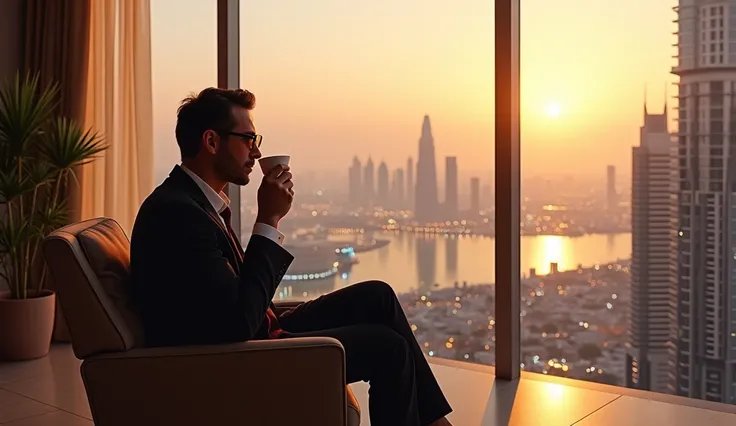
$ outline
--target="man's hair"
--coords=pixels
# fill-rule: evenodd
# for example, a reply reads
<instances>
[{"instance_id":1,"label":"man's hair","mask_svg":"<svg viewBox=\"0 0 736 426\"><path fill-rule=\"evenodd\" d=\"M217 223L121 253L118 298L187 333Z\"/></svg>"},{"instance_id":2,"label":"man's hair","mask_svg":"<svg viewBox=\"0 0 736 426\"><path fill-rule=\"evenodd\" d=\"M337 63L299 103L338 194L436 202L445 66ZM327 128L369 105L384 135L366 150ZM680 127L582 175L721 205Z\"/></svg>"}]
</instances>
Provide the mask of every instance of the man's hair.
<instances>
[{"instance_id":1,"label":"man's hair","mask_svg":"<svg viewBox=\"0 0 736 426\"><path fill-rule=\"evenodd\" d=\"M180 149L182 158L191 158L196 156L199 150L203 133L208 130L213 130L224 136L234 128L235 124L231 107L236 106L252 110L255 105L255 95L247 90L237 89L222 89L210 87L203 90L198 95L192 94L183 100L177 112L176 139Z\"/></svg>"}]
</instances>

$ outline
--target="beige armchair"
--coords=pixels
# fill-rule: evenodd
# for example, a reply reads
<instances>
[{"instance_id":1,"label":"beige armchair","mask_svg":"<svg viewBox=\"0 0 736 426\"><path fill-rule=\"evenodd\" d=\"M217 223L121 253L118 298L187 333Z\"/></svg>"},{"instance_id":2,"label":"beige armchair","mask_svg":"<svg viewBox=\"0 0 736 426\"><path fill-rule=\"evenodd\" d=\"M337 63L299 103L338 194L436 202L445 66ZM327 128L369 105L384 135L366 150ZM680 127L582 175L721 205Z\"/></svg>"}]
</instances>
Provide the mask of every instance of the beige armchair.
<instances>
[{"instance_id":1,"label":"beige armchair","mask_svg":"<svg viewBox=\"0 0 736 426\"><path fill-rule=\"evenodd\" d=\"M128 288L130 263L129 239L113 219L98 218L71 225L54 232L45 239L43 248L69 329L75 355L82 360L81 372L95 426L162 425L286 425L357 426L360 422L359 406L346 382L344 349L337 340L330 338L300 338L284 340L267 340L221 345L157 348L144 348L140 323L129 305Z\"/></svg>"}]
</instances>

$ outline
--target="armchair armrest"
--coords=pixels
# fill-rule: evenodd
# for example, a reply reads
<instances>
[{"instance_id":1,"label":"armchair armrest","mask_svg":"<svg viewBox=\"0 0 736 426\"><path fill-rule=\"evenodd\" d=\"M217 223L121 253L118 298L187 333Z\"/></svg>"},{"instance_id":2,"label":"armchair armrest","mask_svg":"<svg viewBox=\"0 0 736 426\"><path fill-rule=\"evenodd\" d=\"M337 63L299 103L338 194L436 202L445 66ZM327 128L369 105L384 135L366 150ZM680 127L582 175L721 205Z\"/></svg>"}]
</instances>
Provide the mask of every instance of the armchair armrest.
<instances>
[{"instance_id":1,"label":"armchair armrest","mask_svg":"<svg viewBox=\"0 0 736 426\"><path fill-rule=\"evenodd\" d=\"M332 338L311 337L279 340L264 340L224 345L135 349L122 353L107 354L91 357L83 362L81 370L95 424L99 426L176 424L181 426L211 424L234 425L287 425L294 424L345 425L347 420L344 350L338 341Z\"/></svg>"},{"instance_id":2,"label":"armchair armrest","mask_svg":"<svg viewBox=\"0 0 736 426\"><path fill-rule=\"evenodd\" d=\"M295 308L305 302L302 301L280 301L274 302L275 308L275 314L278 316L287 311Z\"/></svg>"}]
</instances>

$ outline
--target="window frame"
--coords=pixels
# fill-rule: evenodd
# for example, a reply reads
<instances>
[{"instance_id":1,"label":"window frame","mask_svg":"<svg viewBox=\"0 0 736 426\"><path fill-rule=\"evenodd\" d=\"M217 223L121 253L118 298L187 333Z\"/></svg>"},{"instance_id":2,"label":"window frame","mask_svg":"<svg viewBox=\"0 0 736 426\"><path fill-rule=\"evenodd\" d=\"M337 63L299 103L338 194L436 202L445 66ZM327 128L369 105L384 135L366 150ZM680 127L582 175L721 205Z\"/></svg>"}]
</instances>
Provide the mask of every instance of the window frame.
<instances>
[{"instance_id":1,"label":"window frame","mask_svg":"<svg viewBox=\"0 0 736 426\"><path fill-rule=\"evenodd\" d=\"M495 179L494 183L495 203L495 281L496 355L495 378L503 380L517 380L520 375L520 179L520 0L495 0L495 29L495 120L494 124L495 144ZM240 0L217 0L217 18L218 88L240 88ZM228 185L228 195L234 205L240 206L241 197L240 188L234 185ZM242 219L241 208L233 210L232 221L234 229L241 229Z\"/></svg>"}]
</instances>

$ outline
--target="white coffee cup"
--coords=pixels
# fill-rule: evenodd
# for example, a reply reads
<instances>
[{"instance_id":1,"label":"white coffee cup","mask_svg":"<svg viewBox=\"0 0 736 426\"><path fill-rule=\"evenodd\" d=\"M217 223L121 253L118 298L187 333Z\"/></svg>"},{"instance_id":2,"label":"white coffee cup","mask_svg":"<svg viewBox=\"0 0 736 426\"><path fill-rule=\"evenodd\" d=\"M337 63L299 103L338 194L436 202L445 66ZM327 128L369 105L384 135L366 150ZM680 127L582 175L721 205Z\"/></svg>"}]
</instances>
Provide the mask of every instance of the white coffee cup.
<instances>
[{"instance_id":1,"label":"white coffee cup","mask_svg":"<svg viewBox=\"0 0 736 426\"><path fill-rule=\"evenodd\" d=\"M259 159L259 163L262 171L264 175L269 173L268 172L278 165L284 165L288 166L290 161L290 155L279 155L277 156L272 156L266 157Z\"/></svg>"}]
</instances>

